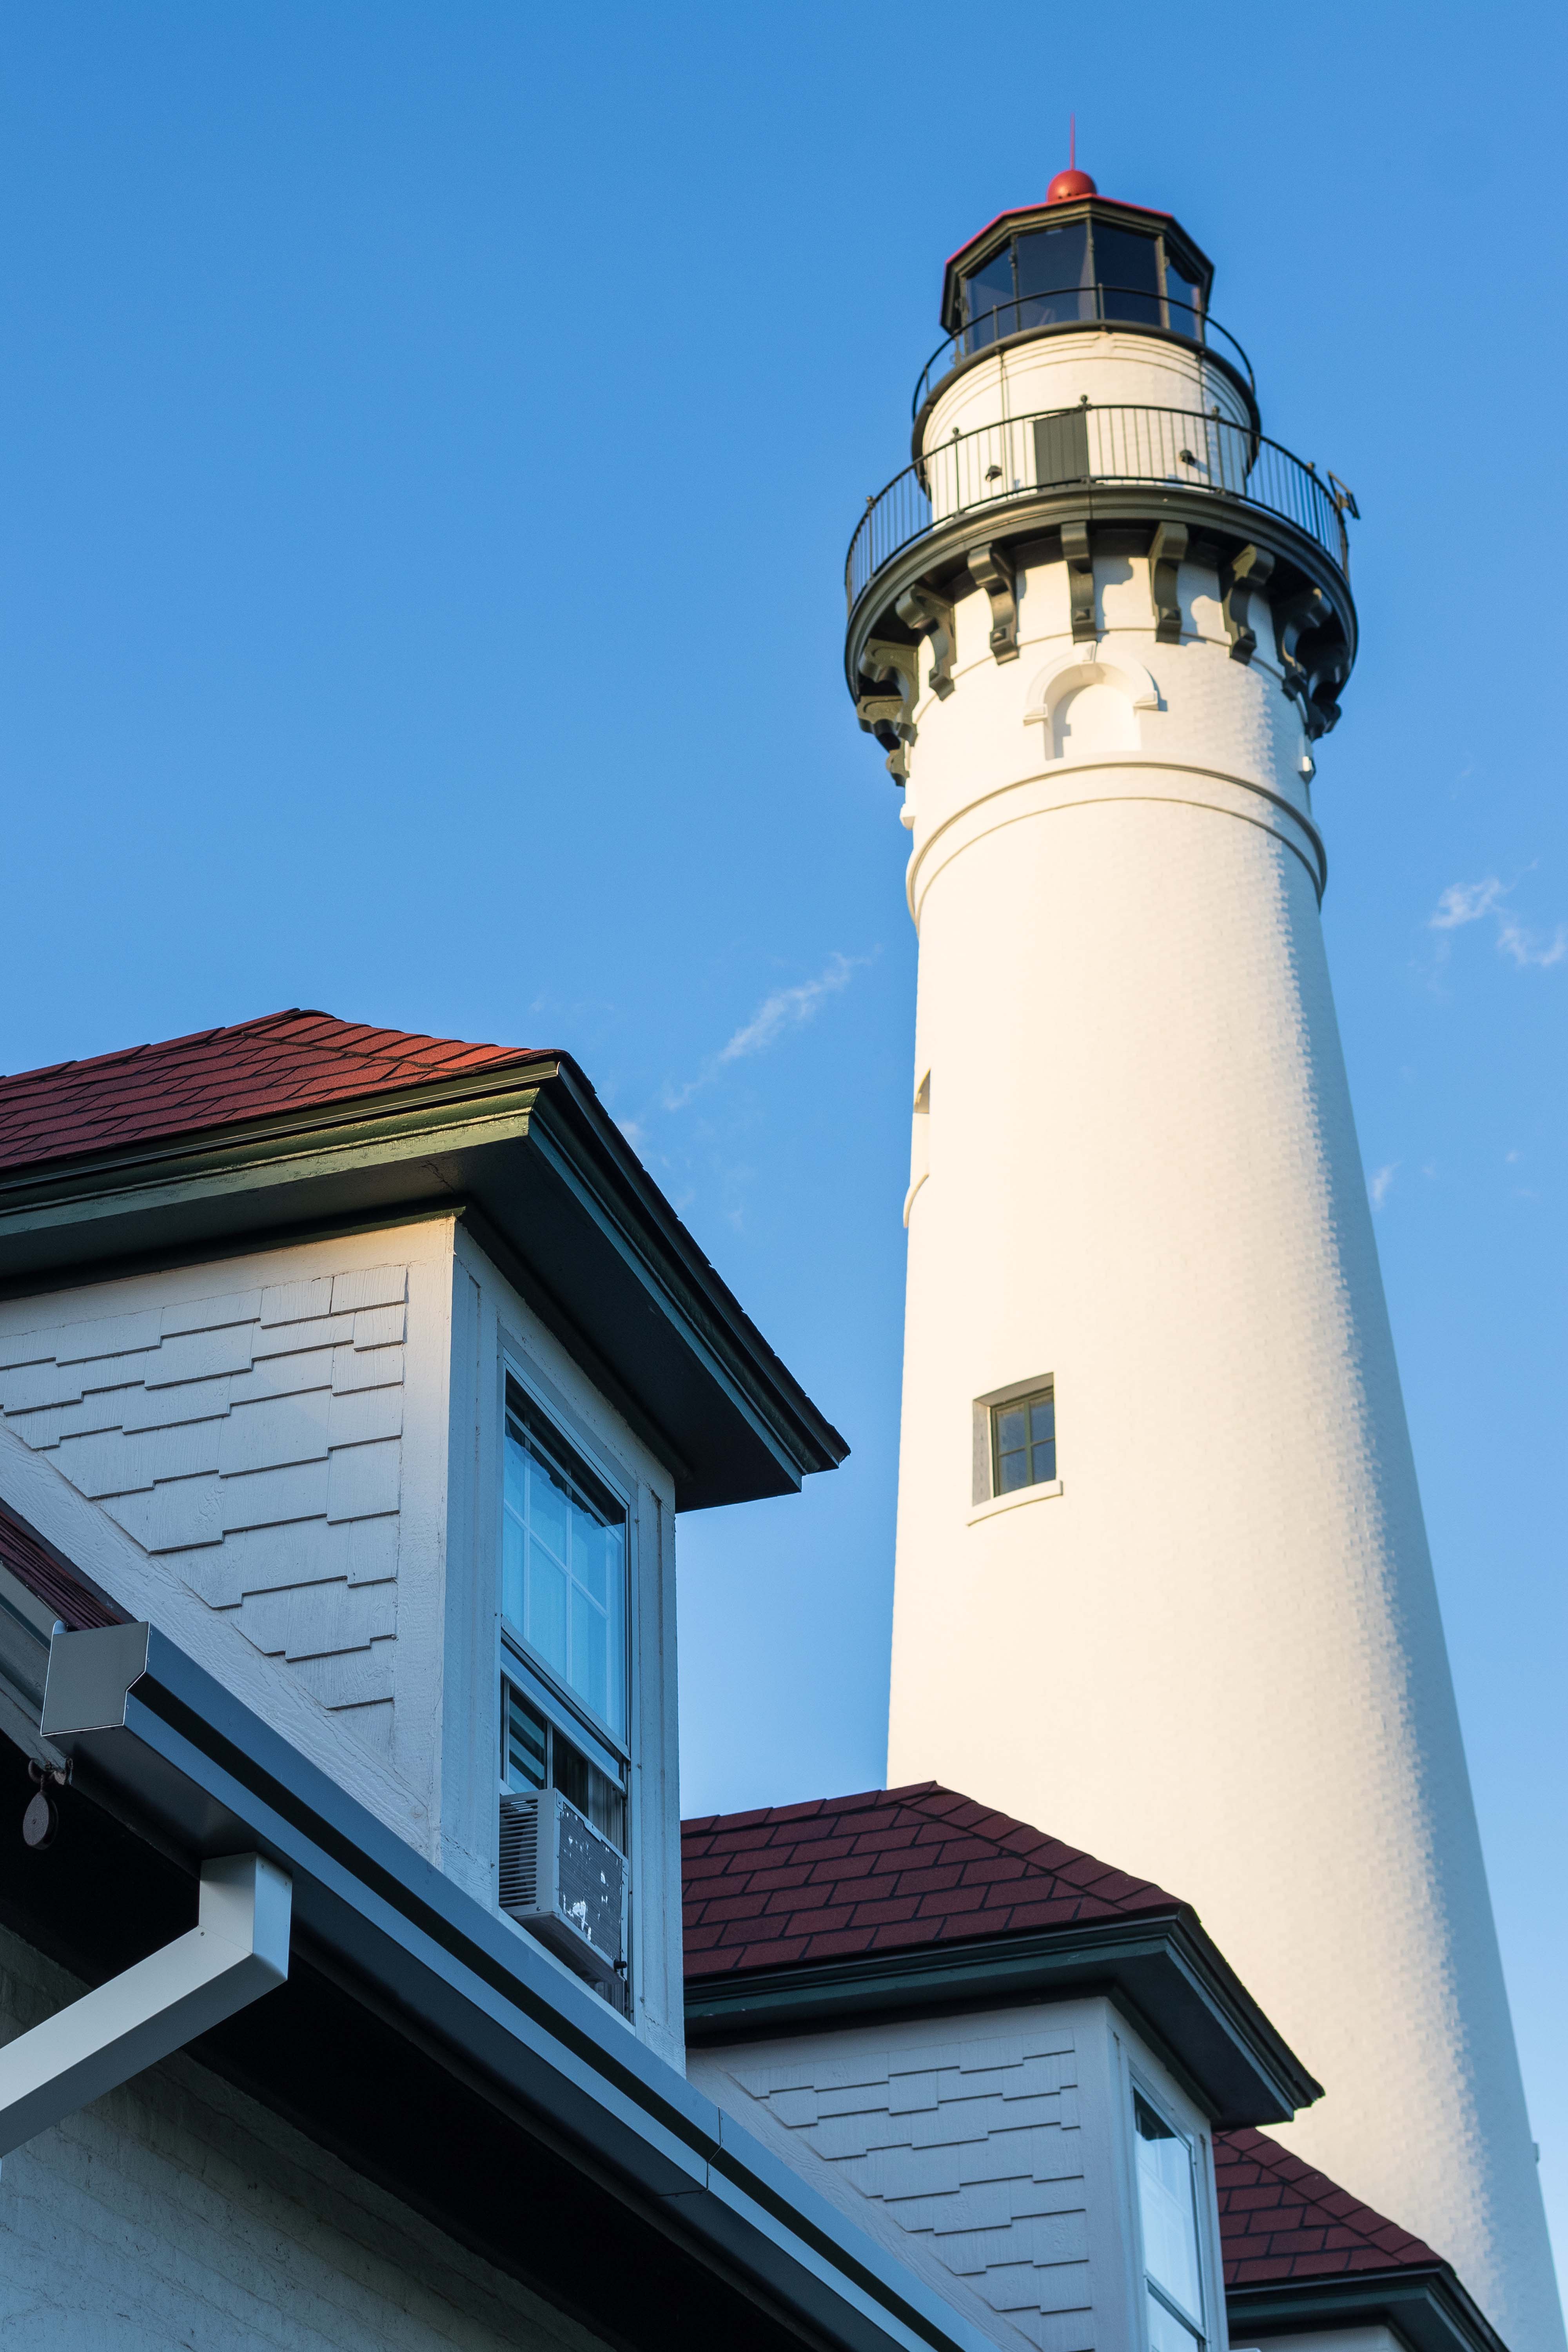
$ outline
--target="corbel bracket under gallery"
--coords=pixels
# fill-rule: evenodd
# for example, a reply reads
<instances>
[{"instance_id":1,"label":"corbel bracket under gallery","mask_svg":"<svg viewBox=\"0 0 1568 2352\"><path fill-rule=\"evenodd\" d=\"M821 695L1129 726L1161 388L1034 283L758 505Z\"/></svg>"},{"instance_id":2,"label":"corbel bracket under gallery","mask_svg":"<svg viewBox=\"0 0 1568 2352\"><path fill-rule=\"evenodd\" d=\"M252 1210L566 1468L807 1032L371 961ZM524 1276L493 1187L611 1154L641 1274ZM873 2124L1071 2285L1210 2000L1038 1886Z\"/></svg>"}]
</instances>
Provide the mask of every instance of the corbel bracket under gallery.
<instances>
[{"instance_id":1,"label":"corbel bracket under gallery","mask_svg":"<svg viewBox=\"0 0 1568 2352\"><path fill-rule=\"evenodd\" d=\"M955 649L955 628L952 604L938 593L921 584L908 589L896 604L897 616L919 637L927 638L931 648L931 687L939 698L944 699L955 690L952 669Z\"/></svg>"},{"instance_id":2,"label":"corbel bracket under gallery","mask_svg":"<svg viewBox=\"0 0 1568 2352\"><path fill-rule=\"evenodd\" d=\"M1180 564L1187 553L1189 533L1184 523L1162 521L1151 540L1148 555L1151 593L1155 618L1155 637L1161 642L1180 643L1183 626L1178 588Z\"/></svg>"},{"instance_id":3,"label":"corbel bracket under gallery","mask_svg":"<svg viewBox=\"0 0 1568 2352\"><path fill-rule=\"evenodd\" d=\"M1333 728L1340 715L1338 695L1350 671L1350 652L1343 623L1331 599L1320 588L1310 584L1274 606L1274 625L1286 695L1300 703L1308 739L1316 740Z\"/></svg>"},{"instance_id":4,"label":"corbel bracket under gallery","mask_svg":"<svg viewBox=\"0 0 1568 2352\"><path fill-rule=\"evenodd\" d=\"M1013 562L1004 548L993 542L969 550L966 559L968 571L976 586L986 593L991 607L990 650L998 664L1018 658L1016 585Z\"/></svg>"},{"instance_id":5,"label":"corbel bracket under gallery","mask_svg":"<svg viewBox=\"0 0 1568 2352\"><path fill-rule=\"evenodd\" d=\"M1076 642L1096 642L1094 573L1089 528L1084 520L1064 521L1060 527L1061 546L1068 571L1072 636Z\"/></svg>"},{"instance_id":6,"label":"corbel bracket under gallery","mask_svg":"<svg viewBox=\"0 0 1568 2352\"><path fill-rule=\"evenodd\" d=\"M860 675L874 686L894 683L894 693L860 692L857 698L857 716L863 730L873 734L888 753L886 767L898 783L908 781L908 748L917 738L912 714L919 689L919 646L889 640L871 639L860 656Z\"/></svg>"},{"instance_id":7,"label":"corbel bracket under gallery","mask_svg":"<svg viewBox=\"0 0 1568 2352\"><path fill-rule=\"evenodd\" d=\"M1222 569L1220 578L1222 613L1229 639L1231 658L1244 664L1249 664L1257 649L1258 638L1253 614L1253 596L1265 589L1274 571L1275 558L1271 551L1250 542L1237 551Z\"/></svg>"}]
</instances>

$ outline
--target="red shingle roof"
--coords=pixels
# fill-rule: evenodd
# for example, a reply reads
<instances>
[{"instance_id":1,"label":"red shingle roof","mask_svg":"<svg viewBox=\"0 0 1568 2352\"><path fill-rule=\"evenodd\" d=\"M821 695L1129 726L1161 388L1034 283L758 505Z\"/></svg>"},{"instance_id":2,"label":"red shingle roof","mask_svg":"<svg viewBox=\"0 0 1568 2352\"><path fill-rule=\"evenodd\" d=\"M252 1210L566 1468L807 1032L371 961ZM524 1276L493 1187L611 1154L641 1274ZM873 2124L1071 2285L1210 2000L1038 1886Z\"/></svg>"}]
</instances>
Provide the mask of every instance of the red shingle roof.
<instances>
[{"instance_id":1,"label":"red shingle roof","mask_svg":"<svg viewBox=\"0 0 1568 2352\"><path fill-rule=\"evenodd\" d=\"M397 1090L450 1074L540 1058L540 1050L473 1044L351 1024L318 1011L292 1009L243 1024L0 1078L0 1169L10 1169L231 1125L286 1111Z\"/></svg>"},{"instance_id":2,"label":"red shingle roof","mask_svg":"<svg viewBox=\"0 0 1568 2352\"><path fill-rule=\"evenodd\" d=\"M1226 2284L1233 2288L1438 2264L1442 2259L1430 2246L1365 2205L1279 2144L1252 2128L1215 2133L1214 2145Z\"/></svg>"},{"instance_id":3,"label":"red shingle roof","mask_svg":"<svg viewBox=\"0 0 1568 2352\"><path fill-rule=\"evenodd\" d=\"M0 1513L0 1563L9 1570L35 1597L48 1606L71 1632L124 1622L123 1613L76 1572L60 1566L26 1530L16 1523L7 1514Z\"/></svg>"},{"instance_id":4,"label":"red shingle roof","mask_svg":"<svg viewBox=\"0 0 1568 2352\"><path fill-rule=\"evenodd\" d=\"M1063 1927L1077 1921L1180 1910L1177 1897L938 1784L931 1782L814 1802L687 1821L682 1827L686 1977L691 1979Z\"/></svg>"}]
</instances>

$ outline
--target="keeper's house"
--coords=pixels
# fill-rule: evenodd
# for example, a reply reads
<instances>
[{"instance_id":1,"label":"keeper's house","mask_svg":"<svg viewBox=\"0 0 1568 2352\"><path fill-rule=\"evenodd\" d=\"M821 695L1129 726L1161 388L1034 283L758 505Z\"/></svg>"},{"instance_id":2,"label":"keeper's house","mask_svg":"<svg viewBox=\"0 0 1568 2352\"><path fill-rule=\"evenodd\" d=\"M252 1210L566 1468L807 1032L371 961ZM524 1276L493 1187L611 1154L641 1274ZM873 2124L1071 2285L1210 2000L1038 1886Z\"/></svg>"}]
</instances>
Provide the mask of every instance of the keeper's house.
<instances>
[{"instance_id":1,"label":"keeper's house","mask_svg":"<svg viewBox=\"0 0 1568 2352\"><path fill-rule=\"evenodd\" d=\"M1357 2331L1355 2352L1500 2352L1444 2264L1339 2200L1375 2259L1292 2284L1284 2199L1306 2211L1336 2194L1248 2127L1283 2119L1317 2090L1182 1905L936 1790L692 1825L686 1866L700 1885L682 2000L673 1530L678 1510L787 1492L846 1451L675 1218L568 1057L393 1034L297 1013L0 1082L0 2341L44 2352L163 2347L713 2347L1227 2352L1222 2274L1239 2215L1276 2215L1238 2341ZM934 1909L900 1870L961 1892Z\"/></svg>"}]
</instances>

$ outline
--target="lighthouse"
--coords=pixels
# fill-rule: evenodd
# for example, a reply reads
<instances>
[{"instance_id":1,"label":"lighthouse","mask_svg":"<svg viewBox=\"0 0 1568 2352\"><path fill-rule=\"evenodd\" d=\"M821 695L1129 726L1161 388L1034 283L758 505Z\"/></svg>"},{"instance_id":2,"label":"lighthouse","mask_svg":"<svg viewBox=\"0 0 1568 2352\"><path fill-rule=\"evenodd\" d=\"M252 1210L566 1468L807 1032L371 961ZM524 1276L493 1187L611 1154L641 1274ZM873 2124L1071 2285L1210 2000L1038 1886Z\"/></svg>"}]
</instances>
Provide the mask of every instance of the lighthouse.
<instances>
[{"instance_id":1,"label":"lighthouse","mask_svg":"<svg viewBox=\"0 0 1568 2352\"><path fill-rule=\"evenodd\" d=\"M1184 1895L1327 2093L1289 2135L1296 2150L1451 2259L1513 2352L1563 2352L1563 2322L1321 932L1328 856L1314 780L1358 650L1345 487L1268 438L1247 354L1214 315L1210 260L1172 216L1106 198L1073 170L1038 204L999 215L946 265L940 346L915 387L911 462L866 509L847 557L847 682L900 793L919 960L889 1778L961 1788Z\"/></svg>"}]
</instances>

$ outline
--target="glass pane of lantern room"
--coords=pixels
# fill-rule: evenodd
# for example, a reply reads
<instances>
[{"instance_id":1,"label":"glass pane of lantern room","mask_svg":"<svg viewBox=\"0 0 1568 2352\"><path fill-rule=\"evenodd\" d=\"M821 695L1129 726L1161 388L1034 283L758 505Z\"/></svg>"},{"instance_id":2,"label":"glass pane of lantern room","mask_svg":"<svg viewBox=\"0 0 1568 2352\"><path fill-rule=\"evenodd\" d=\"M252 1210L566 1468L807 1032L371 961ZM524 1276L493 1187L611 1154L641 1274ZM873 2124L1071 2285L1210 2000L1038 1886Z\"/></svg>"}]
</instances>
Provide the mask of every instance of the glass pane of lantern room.
<instances>
[{"instance_id":1,"label":"glass pane of lantern room","mask_svg":"<svg viewBox=\"0 0 1568 2352\"><path fill-rule=\"evenodd\" d=\"M1165 281L1168 323L1173 331L1202 341L1202 323L1200 292L1197 283L1186 275L1183 267L1166 246Z\"/></svg>"},{"instance_id":2,"label":"glass pane of lantern room","mask_svg":"<svg viewBox=\"0 0 1568 2352\"><path fill-rule=\"evenodd\" d=\"M1094 273L1101 292L1104 317L1159 326L1163 323L1159 293L1156 243L1153 236L1096 223L1094 234Z\"/></svg>"},{"instance_id":3,"label":"glass pane of lantern room","mask_svg":"<svg viewBox=\"0 0 1568 2352\"><path fill-rule=\"evenodd\" d=\"M1094 316L1092 294L1088 284L1088 224L1079 221L1022 235L1016 240L1020 327L1026 328L1068 322Z\"/></svg>"},{"instance_id":4,"label":"glass pane of lantern room","mask_svg":"<svg viewBox=\"0 0 1568 2352\"><path fill-rule=\"evenodd\" d=\"M1014 313L1014 286L1012 247L1010 244L964 280L965 320L969 328L968 349L974 350L1015 331L1016 321Z\"/></svg>"}]
</instances>

